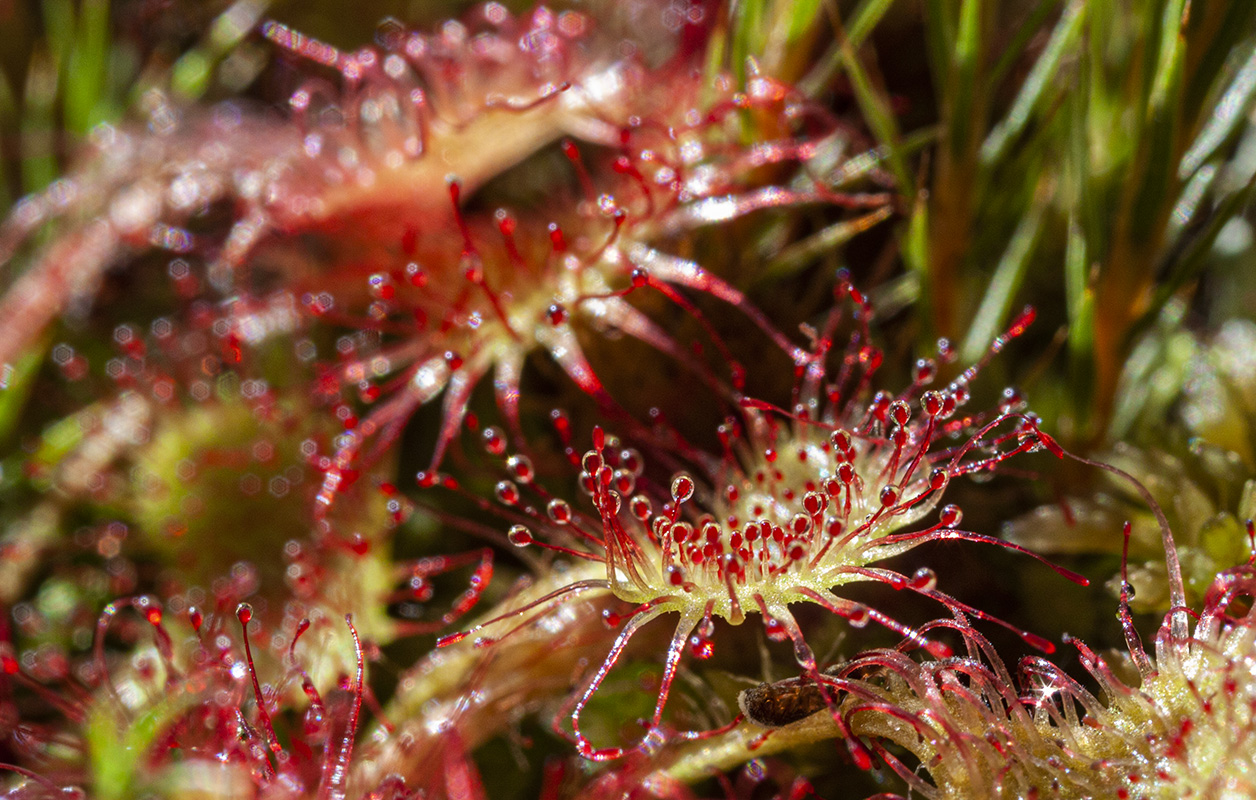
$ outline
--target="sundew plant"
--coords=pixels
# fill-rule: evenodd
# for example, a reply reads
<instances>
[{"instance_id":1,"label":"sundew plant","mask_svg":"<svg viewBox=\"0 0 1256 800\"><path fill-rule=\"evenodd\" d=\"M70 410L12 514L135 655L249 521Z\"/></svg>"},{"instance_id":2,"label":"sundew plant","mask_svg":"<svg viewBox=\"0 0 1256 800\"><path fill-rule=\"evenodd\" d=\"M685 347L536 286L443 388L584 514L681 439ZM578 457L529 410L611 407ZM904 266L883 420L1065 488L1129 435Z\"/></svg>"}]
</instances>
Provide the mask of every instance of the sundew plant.
<instances>
[{"instance_id":1,"label":"sundew plant","mask_svg":"<svg viewBox=\"0 0 1256 800\"><path fill-rule=\"evenodd\" d=\"M15 798L791 798L1250 797L1256 794L1253 671L1256 525L1256 264L1250 199L1256 182L1256 5L1244 2L1029 0L580 0L552 3L33 0L0 8L0 792Z\"/></svg>"}]
</instances>

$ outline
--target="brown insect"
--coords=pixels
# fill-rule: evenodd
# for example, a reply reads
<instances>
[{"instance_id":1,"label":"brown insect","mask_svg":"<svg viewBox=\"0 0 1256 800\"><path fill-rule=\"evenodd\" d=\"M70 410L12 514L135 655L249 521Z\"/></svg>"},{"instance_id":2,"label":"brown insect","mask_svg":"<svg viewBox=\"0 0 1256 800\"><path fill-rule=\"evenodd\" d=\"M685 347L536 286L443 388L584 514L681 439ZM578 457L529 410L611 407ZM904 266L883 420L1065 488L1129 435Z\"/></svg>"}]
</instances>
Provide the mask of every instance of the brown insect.
<instances>
[{"instance_id":1,"label":"brown insect","mask_svg":"<svg viewBox=\"0 0 1256 800\"><path fill-rule=\"evenodd\" d=\"M762 683L757 687L741 691L738 697L739 708L747 720L762 727L771 728L782 727L804 719L826 708L829 704L823 687L807 674L771 683Z\"/></svg>"}]
</instances>

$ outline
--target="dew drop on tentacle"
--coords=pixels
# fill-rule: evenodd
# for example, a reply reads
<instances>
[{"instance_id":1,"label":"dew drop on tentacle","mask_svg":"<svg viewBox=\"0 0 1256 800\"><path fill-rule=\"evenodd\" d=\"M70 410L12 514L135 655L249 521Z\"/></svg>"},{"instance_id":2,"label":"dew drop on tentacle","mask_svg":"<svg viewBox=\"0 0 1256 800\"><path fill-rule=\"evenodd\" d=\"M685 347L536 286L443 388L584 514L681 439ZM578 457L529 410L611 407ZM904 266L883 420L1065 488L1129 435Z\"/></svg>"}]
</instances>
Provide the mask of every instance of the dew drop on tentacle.
<instances>
[{"instance_id":1,"label":"dew drop on tentacle","mask_svg":"<svg viewBox=\"0 0 1256 800\"><path fill-rule=\"evenodd\" d=\"M508 506L515 506L519 501L521 496L518 487L512 482L507 480L503 480L498 482L495 488L495 495L499 502Z\"/></svg>"},{"instance_id":2,"label":"dew drop on tentacle","mask_svg":"<svg viewBox=\"0 0 1256 800\"><path fill-rule=\"evenodd\" d=\"M692 498L696 487L694 480L690 476L683 474L679 474L673 478L671 485L671 490L672 498L678 503L684 503Z\"/></svg>"},{"instance_id":3,"label":"dew drop on tentacle","mask_svg":"<svg viewBox=\"0 0 1256 800\"><path fill-rule=\"evenodd\" d=\"M859 628L865 627L871 619L870 613L867 607L857 603L852 603L844 616L852 627Z\"/></svg>"},{"instance_id":4,"label":"dew drop on tentacle","mask_svg":"<svg viewBox=\"0 0 1256 800\"><path fill-rule=\"evenodd\" d=\"M522 484L530 484L535 476L535 472L531 460L525 456L519 455L511 455L507 461L507 467L517 481Z\"/></svg>"},{"instance_id":5,"label":"dew drop on tentacle","mask_svg":"<svg viewBox=\"0 0 1256 800\"><path fill-rule=\"evenodd\" d=\"M710 658L714 655L714 643L711 637L696 633L690 637L689 646L690 653L696 658L702 660L706 660Z\"/></svg>"},{"instance_id":6,"label":"dew drop on tentacle","mask_svg":"<svg viewBox=\"0 0 1256 800\"><path fill-rule=\"evenodd\" d=\"M936 363L931 359L925 358L917 359L913 375L913 379L915 387L921 387L931 384L937 373Z\"/></svg>"},{"instance_id":7,"label":"dew drop on tentacle","mask_svg":"<svg viewBox=\"0 0 1256 800\"><path fill-rule=\"evenodd\" d=\"M483 444L486 451L491 455L496 456L500 456L504 454L506 450L506 438L504 432L499 428L491 426L484 429L481 435Z\"/></svg>"},{"instance_id":8,"label":"dew drop on tentacle","mask_svg":"<svg viewBox=\"0 0 1256 800\"><path fill-rule=\"evenodd\" d=\"M572 520L572 510L569 504L563 500L556 498L550 501L547 505L547 514L550 520L558 525L568 525Z\"/></svg>"},{"instance_id":9,"label":"dew drop on tentacle","mask_svg":"<svg viewBox=\"0 0 1256 800\"><path fill-rule=\"evenodd\" d=\"M909 585L912 589L920 591L930 591L936 588L937 584L937 575L933 570L927 567L921 567L914 572L910 580Z\"/></svg>"},{"instance_id":10,"label":"dew drop on tentacle","mask_svg":"<svg viewBox=\"0 0 1256 800\"><path fill-rule=\"evenodd\" d=\"M767 638L772 641L778 642L785 641L788 637L788 633L783 623L776 619L771 617L766 617L764 623L764 628Z\"/></svg>"}]
</instances>

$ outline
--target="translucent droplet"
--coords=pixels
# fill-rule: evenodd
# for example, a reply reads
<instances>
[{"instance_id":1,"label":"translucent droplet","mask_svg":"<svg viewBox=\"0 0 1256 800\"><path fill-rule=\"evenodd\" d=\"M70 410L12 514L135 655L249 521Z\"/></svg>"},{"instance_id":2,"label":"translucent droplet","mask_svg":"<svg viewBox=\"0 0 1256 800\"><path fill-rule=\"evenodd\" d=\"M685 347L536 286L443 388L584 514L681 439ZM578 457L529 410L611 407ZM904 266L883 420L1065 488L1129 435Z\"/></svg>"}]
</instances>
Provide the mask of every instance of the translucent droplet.
<instances>
[{"instance_id":1,"label":"translucent droplet","mask_svg":"<svg viewBox=\"0 0 1256 800\"><path fill-rule=\"evenodd\" d=\"M695 483L691 477L683 473L675 476L672 481L671 488L672 497L676 502L681 503L688 501L693 496L695 489Z\"/></svg>"},{"instance_id":2,"label":"translucent droplet","mask_svg":"<svg viewBox=\"0 0 1256 800\"><path fill-rule=\"evenodd\" d=\"M547 513L550 519L557 524L564 525L569 523L572 518L572 513L570 505L566 501L556 498L551 500L547 506Z\"/></svg>"},{"instance_id":3,"label":"translucent droplet","mask_svg":"<svg viewBox=\"0 0 1256 800\"><path fill-rule=\"evenodd\" d=\"M506 445L506 439L503 431L496 427L487 427L482 434L482 440L486 451L492 455L499 456L504 453Z\"/></svg>"},{"instance_id":4,"label":"translucent droplet","mask_svg":"<svg viewBox=\"0 0 1256 800\"><path fill-rule=\"evenodd\" d=\"M923 358L916 361L914 380L918 386L925 385L931 382L936 375L936 363L931 359Z\"/></svg>"},{"instance_id":5,"label":"translucent droplet","mask_svg":"<svg viewBox=\"0 0 1256 800\"><path fill-rule=\"evenodd\" d=\"M785 625L778 620L770 617L765 620L764 624L766 635L770 640L779 642L788 639L788 633Z\"/></svg>"},{"instance_id":6,"label":"translucent droplet","mask_svg":"<svg viewBox=\"0 0 1256 800\"><path fill-rule=\"evenodd\" d=\"M499 502L509 506L513 506L518 503L520 496L519 490L513 482L506 480L502 480L495 486L495 494Z\"/></svg>"},{"instance_id":7,"label":"translucent droplet","mask_svg":"<svg viewBox=\"0 0 1256 800\"><path fill-rule=\"evenodd\" d=\"M524 525L514 525L509 531L507 535L511 544L517 547L525 547L529 545L533 542L533 537L530 531Z\"/></svg>"},{"instance_id":8,"label":"translucent droplet","mask_svg":"<svg viewBox=\"0 0 1256 800\"><path fill-rule=\"evenodd\" d=\"M864 606L860 604L853 604L846 616L849 624L853 627L861 628L866 626L869 622L870 616L868 609Z\"/></svg>"},{"instance_id":9,"label":"translucent droplet","mask_svg":"<svg viewBox=\"0 0 1256 800\"><path fill-rule=\"evenodd\" d=\"M807 493L804 497L803 502L804 508L808 514L814 517L822 513L827 507L828 503L828 499L826 495L815 491Z\"/></svg>"},{"instance_id":10,"label":"translucent droplet","mask_svg":"<svg viewBox=\"0 0 1256 800\"><path fill-rule=\"evenodd\" d=\"M690 648L692 655L696 658L703 660L709 659L714 653L713 641L709 638L695 635L690 640Z\"/></svg>"},{"instance_id":11,"label":"translucent droplet","mask_svg":"<svg viewBox=\"0 0 1256 800\"><path fill-rule=\"evenodd\" d=\"M630 500L630 510L634 517L644 522L651 516L652 508L650 500L645 495L635 495Z\"/></svg>"},{"instance_id":12,"label":"translucent droplet","mask_svg":"<svg viewBox=\"0 0 1256 800\"><path fill-rule=\"evenodd\" d=\"M599 452L591 450L584 454L581 462L583 471L587 475L595 475L603 464L603 459Z\"/></svg>"},{"instance_id":13,"label":"translucent droplet","mask_svg":"<svg viewBox=\"0 0 1256 800\"><path fill-rule=\"evenodd\" d=\"M625 495L629 495L634 491L635 487L636 476L627 470L621 469L617 469L614 474L613 484L616 490Z\"/></svg>"},{"instance_id":14,"label":"translucent droplet","mask_svg":"<svg viewBox=\"0 0 1256 800\"><path fill-rule=\"evenodd\" d=\"M526 456L518 455L513 455L507 459L507 467L515 478L515 479L524 484L530 484L535 476L533 465L530 460Z\"/></svg>"},{"instance_id":15,"label":"translucent droplet","mask_svg":"<svg viewBox=\"0 0 1256 800\"><path fill-rule=\"evenodd\" d=\"M935 589L937 584L937 575L933 570L927 567L921 567L915 571L911 579L910 584L911 588L918 591L931 591Z\"/></svg>"}]
</instances>

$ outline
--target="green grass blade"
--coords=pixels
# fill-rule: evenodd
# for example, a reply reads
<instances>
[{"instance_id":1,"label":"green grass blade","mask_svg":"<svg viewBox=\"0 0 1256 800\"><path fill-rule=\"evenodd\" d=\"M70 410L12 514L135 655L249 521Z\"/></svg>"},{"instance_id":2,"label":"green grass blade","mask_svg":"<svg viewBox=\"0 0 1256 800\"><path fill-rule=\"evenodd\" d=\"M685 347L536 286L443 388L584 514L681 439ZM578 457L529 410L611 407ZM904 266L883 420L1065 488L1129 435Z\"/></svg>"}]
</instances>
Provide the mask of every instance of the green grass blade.
<instances>
[{"instance_id":1,"label":"green grass blade","mask_svg":"<svg viewBox=\"0 0 1256 800\"><path fill-rule=\"evenodd\" d=\"M960 350L961 363L976 363L987 351L1007 319L1017 293L1022 286L1031 257L1035 250L1041 232L1046 203L1040 199L1021 220L997 266Z\"/></svg>"},{"instance_id":2,"label":"green grass blade","mask_svg":"<svg viewBox=\"0 0 1256 800\"><path fill-rule=\"evenodd\" d=\"M1199 276L1209 263L1209 258L1218 237L1225 225L1242 213L1256 197L1256 173L1241 187L1222 198L1216 205L1205 226L1193 235L1190 242L1173 264L1167 277L1161 281L1157 287L1150 309L1144 317L1144 325L1139 326L1140 330L1154 320L1160 309L1188 282Z\"/></svg>"},{"instance_id":3,"label":"green grass blade","mask_svg":"<svg viewBox=\"0 0 1256 800\"><path fill-rule=\"evenodd\" d=\"M891 173L896 179L900 193L907 195L914 194L914 182L900 148L900 135L897 121L892 111L888 98L873 84L855 52L848 42L843 42L841 48L844 66L850 79L856 100L879 146L885 148L887 164Z\"/></svg>"},{"instance_id":4,"label":"green grass blade","mask_svg":"<svg viewBox=\"0 0 1256 800\"><path fill-rule=\"evenodd\" d=\"M908 220L902 246L903 257L910 274L915 278L922 309L927 309L933 289L928 279L928 253L929 209L925 193L921 192L916 197L911 215ZM927 340L936 335L931 326L931 318L927 310L919 314L922 326L921 344L930 350L932 343Z\"/></svg>"},{"instance_id":5,"label":"green grass blade","mask_svg":"<svg viewBox=\"0 0 1256 800\"><path fill-rule=\"evenodd\" d=\"M27 193L37 191L49 185L60 173L55 155L54 112L58 91L58 70L55 62L48 52L36 49L28 68L24 95L25 103L22 113L20 137L20 150L23 191Z\"/></svg>"},{"instance_id":6,"label":"green grass blade","mask_svg":"<svg viewBox=\"0 0 1256 800\"><path fill-rule=\"evenodd\" d=\"M846 26L846 40L852 49L858 51L878 24L894 0L863 0L852 13ZM815 97L826 88L843 63L843 48L841 42L836 42L799 83L799 88L806 96Z\"/></svg>"},{"instance_id":7,"label":"green grass blade","mask_svg":"<svg viewBox=\"0 0 1256 800\"><path fill-rule=\"evenodd\" d=\"M1160 39L1156 61L1156 67L1151 94L1151 103L1153 107L1163 107L1169 102L1173 88L1180 79L1181 62L1184 55L1185 45L1181 30L1185 0L1171 0L1165 5L1160 24Z\"/></svg>"},{"instance_id":8,"label":"green grass blade","mask_svg":"<svg viewBox=\"0 0 1256 800\"><path fill-rule=\"evenodd\" d=\"M74 43L67 60L64 74L64 114L67 131L83 136L96 124L110 117L110 112L103 108L110 50L109 0L82 0Z\"/></svg>"},{"instance_id":9,"label":"green grass blade","mask_svg":"<svg viewBox=\"0 0 1256 800\"><path fill-rule=\"evenodd\" d=\"M961 0L958 34L953 53L954 77L949 98L949 140L952 152L958 156L962 154L970 138L977 105L979 62L982 56L981 27L982 0Z\"/></svg>"},{"instance_id":10,"label":"green grass blade","mask_svg":"<svg viewBox=\"0 0 1256 800\"><path fill-rule=\"evenodd\" d=\"M816 17L822 4L822 0L793 0L784 6L786 10L786 29L785 33L787 43L792 43L803 37L814 25Z\"/></svg>"},{"instance_id":11,"label":"green grass blade","mask_svg":"<svg viewBox=\"0 0 1256 800\"><path fill-rule=\"evenodd\" d=\"M1251 52L1216 106L1213 114L1193 144L1183 157L1178 170L1178 179L1185 180L1194 173L1224 145L1233 140L1242 129L1256 101L1256 48L1250 48Z\"/></svg>"},{"instance_id":12,"label":"green grass blade","mask_svg":"<svg viewBox=\"0 0 1256 800\"><path fill-rule=\"evenodd\" d=\"M846 27L847 41L852 48L859 49L884 16L894 0L863 0L849 17L849 22Z\"/></svg>"},{"instance_id":13,"label":"green grass blade","mask_svg":"<svg viewBox=\"0 0 1256 800\"><path fill-rule=\"evenodd\" d=\"M25 407L40 367L43 363L48 344L46 335L40 344L27 348L16 360L13 364L0 366L0 442L9 443Z\"/></svg>"},{"instance_id":14,"label":"green grass blade","mask_svg":"<svg viewBox=\"0 0 1256 800\"><path fill-rule=\"evenodd\" d=\"M1133 242L1147 241L1154 236L1154 227L1162 218L1161 209L1176 192L1177 143L1184 124L1190 122L1181 119L1178 101L1182 83L1185 48L1178 23L1181 18L1181 0L1169 4L1163 15L1159 60L1153 82L1145 129L1146 141L1139 150L1137 167L1141 175L1131 206L1129 236Z\"/></svg>"},{"instance_id":15,"label":"green grass blade","mask_svg":"<svg viewBox=\"0 0 1256 800\"><path fill-rule=\"evenodd\" d=\"M765 18L767 0L741 0L734 4L732 14L732 29L731 68L739 83L744 83L746 76L746 62L749 57L762 51L764 40L767 34Z\"/></svg>"},{"instance_id":16,"label":"green grass blade","mask_svg":"<svg viewBox=\"0 0 1256 800\"><path fill-rule=\"evenodd\" d=\"M19 114L16 97L6 75L0 72L0 137L5 139L9 138L16 132L14 128L19 120ZM0 215L5 214L15 199L10 192L10 177L8 169L10 163L8 159L0 157Z\"/></svg>"},{"instance_id":17,"label":"green grass blade","mask_svg":"<svg viewBox=\"0 0 1256 800\"><path fill-rule=\"evenodd\" d=\"M893 209L889 206L885 206L862 216L833 224L789 246L765 265L762 276L763 280L784 278L848 241L856 235L872 227L891 216Z\"/></svg>"},{"instance_id":18,"label":"green grass blade","mask_svg":"<svg viewBox=\"0 0 1256 800\"><path fill-rule=\"evenodd\" d=\"M1051 95L1047 89L1059 86L1053 80L1065 55L1073 51L1084 28L1087 7L1084 0L1074 0L1065 11L1042 54L1032 68L1006 117L995 126L981 147L980 158L983 164L988 166L1000 160L1009 144L1022 132L1033 114Z\"/></svg>"},{"instance_id":19,"label":"green grass blade","mask_svg":"<svg viewBox=\"0 0 1256 800\"><path fill-rule=\"evenodd\" d=\"M197 46L186 53L177 60L170 71L170 85L175 95L189 101L201 98L208 89L214 67L229 54L253 31L271 4L271 0L238 0L214 20L207 34ZM724 37L712 37L711 52L722 61Z\"/></svg>"},{"instance_id":20,"label":"green grass blade","mask_svg":"<svg viewBox=\"0 0 1256 800\"><path fill-rule=\"evenodd\" d=\"M1071 325L1081 311L1088 282L1088 263L1085 236L1075 215L1070 215L1067 224L1067 234L1064 265L1064 274L1068 317Z\"/></svg>"},{"instance_id":21,"label":"green grass blade","mask_svg":"<svg viewBox=\"0 0 1256 800\"><path fill-rule=\"evenodd\" d=\"M1205 105L1216 109L1213 91L1217 78L1225 72L1226 64L1230 62L1235 50L1246 39L1249 43L1254 31L1253 23L1256 18L1256 3L1236 2L1228 5L1211 4L1200 9L1203 13L1195 13L1187 30L1190 72L1185 90L1183 106L1188 119L1197 119ZM1223 14L1214 31L1201 31L1209 20L1210 12ZM1213 32L1212 38L1202 42L1194 41L1199 37Z\"/></svg>"},{"instance_id":22,"label":"green grass blade","mask_svg":"<svg viewBox=\"0 0 1256 800\"><path fill-rule=\"evenodd\" d=\"M930 64L930 71L933 77L935 91L941 100L946 97L948 76L950 74L954 51L954 25L946 0L924 0L924 17L926 41L926 48Z\"/></svg>"},{"instance_id":23,"label":"green grass blade","mask_svg":"<svg viewBox=\"0 0 1256 800\"><path fill-rule=\"evenodd\" d=\"M1030 42L1034 40L1051 14L1059 5L1059 0L1039 0L1038 4L1026 15L1021 23L1017 25L1007 45L1002 48L994 67L989 72L989 86L998 87L1010 71L1020 60Z\"/></svg>"},{"instance_id":24,"label":"green grass blade","mask_svg":"<svg viewBox=\"0 0 1256 800\"><path fill-rule=\"evenodd\" d=\"M44 42L59 71L64 67L74 46L75 32L77 25L73 0L42 0L40 5L41 17L45 33Z\"/></svg>"}]
</instances>

